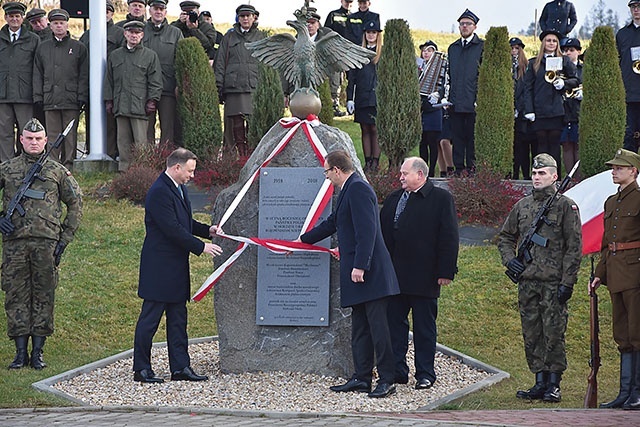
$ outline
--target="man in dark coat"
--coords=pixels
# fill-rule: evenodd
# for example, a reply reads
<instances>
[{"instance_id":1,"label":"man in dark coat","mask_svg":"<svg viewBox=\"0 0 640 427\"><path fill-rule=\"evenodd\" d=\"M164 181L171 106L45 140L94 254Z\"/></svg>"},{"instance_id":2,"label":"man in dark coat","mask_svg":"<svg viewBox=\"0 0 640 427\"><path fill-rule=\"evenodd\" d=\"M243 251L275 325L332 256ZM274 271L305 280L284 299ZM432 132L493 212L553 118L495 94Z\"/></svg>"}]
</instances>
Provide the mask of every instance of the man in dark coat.
<instances>
[{"instance_id":1,"label":"man in dark coat","mask_svg":"<svg viewBox=\"0 0 640 427\"><path fill-rule=\"evenodd\" d=\"M539 23L542 32L550 29L554 29L560 33L562 38L566 37L573 29L577 22L577 17L575 7L571 2L564 0L554 0L547 3L544 7L540 16Z\"/></svg>"},{"instance_id":2,"label":"man in dark coat","mask_svg":"<svg viewBox=\"0 0 640 427\"><path fill-rule=\"evenodd\" d=\"M153 337L164 312L166 316L166 326L171 380L206 381L208 376L197 375L190 366L190 358L188 353L187 314L186 303L190 297L189 255L206 253L212 256L221 255L222 249L217 245L204 242L194 236L207 239L216 234L217 227L200 223L192 218L191 206L185 185L194 175L197 157L188 150L179 147L167 157L165 171L157 179L148 191L145 202L145 224L146 234L141 254L138 296L143 299L142 309L136 326L134 346L134 381L149 383L163 382L162 378L156 377L151 367L151 350Z\"/></svg>"},{"instance_id":3,"label":"man in dark coat","mask_svg":"<svg viewBox=\"0 0 640 427\"><path fill-rule=\"evenodd\" d=\"M184 1L180 3L181 12L178 20L172 22L171 25L177 27L182 33L184 38L195 37L199 40L209 59L211 66L216 55L217 33L213 24L208 22L203 15L199 13L200 2L192 1Z\"/></svg>"},{"instance_id":4,"label":"man in dark coat","mask_svg":"<svg viewBox=\"0 0 640 427\"><path fill-rule=\"evenodd\" d=\"M376 23L378 28L381 26L379 14L372 12L369 8L372 1L366 0L358 0L358 11L349 15L347 19L346 33L345 38L346 38L358 45L362 45L363 41L363 37L365 30L365 24L372 21Z\"/></svg>"},{"instance_id":5,"label":"man in dark coat","mask_svg":"<svg viewBox=\"0 0 640 427\"><path fill-rule=\"evenodd\" d=\"M137 21L144 22L146 18L146 0L127 0L128 12L124 20L119 21L114 25L124 28L124 24L128 22L133 20Z\"/></svg>"},{"instance_id":6,"label":"man in dark coat","mask_svg":"<svg viewBox=\"0 0 640 427\"><path fill-rule=\"evenodd\" d=\"M635 71L640 63L640 54L636 47L640 45L640 0L630 0L628 3L632 19L630 23L617 31L616 36L616 45L620 62L620 67L625 90L626 112L626 127L623 148L637 153L640 146L640 74Z\"/></svg>"},{"instance_id":7,"label":"man in dark coat","mask_svg":"<svg viewBox=\"0 0 640 427\"><path fill-rule=\"evenodd\" d=\"M475 167L475 145L474 132L476 115L475 108L478 80L478 73L483 51L484 41L475 34L476 25L479 19L474 13L466 9L458 19L461 37L449 46L448 50L449 68L448 67L450 85L449 100L453 105L450 110L450 119L453 136L453 159L457 175L467 169L472 172Z\"/></svg>"},{"instance_id":8,"label":"man in dark coat","mask_svg":"<svg viewBox=\"0 0 640 427\"><path fill-rule=\"evenodd\" d=\"M409 326L407 319L410 308L412 311L414 348L415 346L416 389L429 389L436 380L434 365L437 333L436 322L438 303L441 287L450 283L457 271L459 240L456 212L453 198L448 191L436 187L428 178L428 167L425 161L418 157L410 157L405 160L400 169L402 188L390 194L385 201L380 216L383 236L393 262L401 293L391 299L389 310L389 321L395 360L395 382L407 384L409 369L406 360Z\"/></svg>"},{"instance_id":9,"label":"man in dark coat","mask_svg":"<svg viewBox=\"0 0 640 427\"><path fill-rule=\"evenodd\" d=\"M324 163L325 175L340 191L334 212L324 221L297 240L307 243L315 243L337 232L340 249L340 268L341 306L352 308L352 350L355 372L352 378L344 384L330 387L334 392L368 392L369 397L382 398L395 393L393 353L387 318L388 297L400 293L390 256L384 244L379 221L377 199L373 190L355 171L352 159L346 151L338 150L328 154ZM371 393L372 370L374 366L374 353L380 381Z\"/></svg>"}]
</instances>

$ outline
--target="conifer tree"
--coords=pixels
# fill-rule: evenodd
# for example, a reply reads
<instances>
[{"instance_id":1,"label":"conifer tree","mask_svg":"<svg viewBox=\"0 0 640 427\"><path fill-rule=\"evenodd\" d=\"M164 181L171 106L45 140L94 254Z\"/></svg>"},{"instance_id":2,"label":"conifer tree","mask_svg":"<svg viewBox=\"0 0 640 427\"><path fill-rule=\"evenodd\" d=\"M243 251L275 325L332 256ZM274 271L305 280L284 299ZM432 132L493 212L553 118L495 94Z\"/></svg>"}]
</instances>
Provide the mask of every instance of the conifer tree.
<instances>
[{"instance_id":1,"label":"conifer tree","mask_svg":"<svg viewBox=\"0 0 640 427\"><path fill-rule=\"evenodd\" d=\"M329 80L327 79L317 89L319 93L322 106L319 116L320 121L325 124L329 126L333 126L333 101L331 96L331 92L329 84Z\"/></svg>"},{"instance_id":2,"label":"conifer tree","mask_svg":"<svg viewBox=\"0 0 640 427\"><path fill-rule=\"evenodd\" d=\"M283 117L284 109L284 98L281 79L277 71L271 67L262 63L258 63L258 82L252 98L253 106L253 113L249 116L248 125L248 144L251 149L255 148L262 138L277 121Z\"/></svg>"},{"instance_id":3,"label":"conifer tree","mask_svg":"<svg viewBox=\"0 0 640 427\"><path fill-rule=\"evenodd\" d=\"M409 27L406 21L401 19L391 19L386 22L382 52L378 67L378 81L376 90L377 104L377 123L380 147L389 159L389 168L398 167L404 158L420 141L422 131L421 126L420 97L414 46Z\"/></svg>"}]
</instances>

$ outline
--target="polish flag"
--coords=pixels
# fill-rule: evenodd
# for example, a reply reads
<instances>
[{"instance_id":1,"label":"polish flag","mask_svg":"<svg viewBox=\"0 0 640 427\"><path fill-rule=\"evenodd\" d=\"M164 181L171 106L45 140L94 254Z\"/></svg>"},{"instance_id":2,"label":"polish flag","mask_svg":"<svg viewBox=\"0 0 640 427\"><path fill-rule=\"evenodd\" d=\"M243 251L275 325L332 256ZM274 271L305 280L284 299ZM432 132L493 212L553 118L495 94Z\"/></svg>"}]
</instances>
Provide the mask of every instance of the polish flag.
<instances>
[{"instance_id":1,"label":"polish flag","mask_svg":"<svg viewBox=\"0 0 640 427\"><path fill-rule=\"evenodd\" d=\"M611 170L607 170L582 181L564 193L568 197L575 201L579 208L582 227L582 238L583 242L582 253L584 255L600 252L604 229L603 216L604 203L609 196L615 194L618 190L618 185L613 183Z\"/></svg>"}]
</instances>

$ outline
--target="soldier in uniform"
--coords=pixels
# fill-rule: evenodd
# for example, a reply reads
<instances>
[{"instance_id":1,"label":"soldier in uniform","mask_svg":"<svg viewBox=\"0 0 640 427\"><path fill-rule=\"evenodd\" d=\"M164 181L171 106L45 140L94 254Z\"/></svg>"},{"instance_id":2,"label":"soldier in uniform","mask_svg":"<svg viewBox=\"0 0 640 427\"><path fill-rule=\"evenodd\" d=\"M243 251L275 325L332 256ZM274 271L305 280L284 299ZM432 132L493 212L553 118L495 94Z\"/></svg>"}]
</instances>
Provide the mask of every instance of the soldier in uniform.
<instances>
[{"instance_id":1,"label":"soldier in uniform","mask_svg":"<svg viewBox=\"0 0 640 427\"><path fill-rule=\"evenodd\" d=\"M170 24L181 30L184 37L195 37L199 40L210 60L212 65L216 55L215 47L217 38L217 33L213 24L207 22L204 17L199 12L200 3L193 1L184 1L180 3L181 12L178 19Z\"/></svg>"},{"instance_id":2,"label":"soldier in uniform","mask_svg":"<svg viewBox=\"0 0 640 427\"><path fill-rule=\"evenodd\" d=\"M130 165L134 145L147 144L148 115L155 114L162 92L163 85L162 78L162 71L157 54L152 50L142 45L145 24L139 21L134 20L126 23L124 27L126 42L126 46L116 49L108 59L103 89L103 97L107 112L116 116L117 126L119 161L119 171L126 171Z\"/></svg>"},{"instance_id":3,"label":"soldier in uniform","mask_svg":"<svg viewBox=\"0 0 640 427\"><path fill-rule=\"evenodd\" d=\"M29 23L31 27L31 31L35 33L40 39L42 41L53 38L53 34L46 16L46 10L38 8L33 8L26 14L26 18Z\"/></svg>"},{"instance_id":4,"label":"soldier in uniform","mask_svg":"<svg viewBox=\"0 0 640 427\"><path fill-rule=\"evenodd\" d=\"M79 226L82 214L82 194L77 182L64 166L47 158L39 175L44 179L36 179L29 189L23 204L25 216L14 215L11 221L1 218L0 229L3 233L2 288L5 293L5 306L8 336L16 342L16 357L8 369L19 369L30 365L34 370L46 367L42 355L45 339L54 333L54 298L58 280L58 266L66 246L72 241ZM18 190L27 172L44 151L47 140L45 129L36 118L27 122L20 137L23 148L22 154L0 165L0 188L4 190L3 203L5 209ZM32 350L30 359L27 350L29 335L32 339ZM66 214L63 219L62 203L66 206Z\"/></svg>"},{"instance_id":5,"label":"soldier in uniform","mask_svg":"<svg viewBox=\"0 0 640 427\"><path fill-rule=\"evenodd\" d=\"M529 389L517 391L516 397L524 399L541 399L547 402L557 402L561 400L560 383L562 375L567 366L565 344L565 334L567 323L567 302L571 296L581 261L581 225L577 205L563 194L554 202L546 216L547 220L538 231L539 236L549 239L546 247L534 245L531 251L533 261L525 266L516 256L516 246L531 226L533 219L547 199L556 193L555 183L558 178L556 160L545 152L534 157L532 168L533 192L516 203L507 218L499 234L498 245L503 264L513 271L521 273L521 279L518 284L518 299L526 357L529 368L535 375L535 385Z\"/></svg>"},{"instance_id":6,"label":"soldier in uniform","mask_svg":"<svg viewBox=\"0 0 640 427\"><path fill-rule=\"evenodd\" d=\"M169 25L166 19L167 9L167 0L149 0L150 17L145 26L143 41L144 46L156 52L162 69L163 85L162 95L157 107L160 123L161 135L160 142L169 141L177 145L182 146L182 138L181 125L178 114L175 63L175 59L178 42L183 38L181 31L174 26ZM156 113L149 115L147 137L150 143L155 143L155 133Z\"/></svg>"},{"instance_id":7,"label":"soldier in uniform","mask_svg":"<svg viewBox=\"0 0 640 427\"><path fill-rule=\"evenodd\" d=\"M612 401L601 404L600 408L640 409L640 310L640 257L640 188L637 181L640 164L640 155L621 148L606 165L611 167L613 182L619 185L618 191L607 199L604 206L604 231L601 250L601 257L594 274L594 279L590 284L590 288L596 288L601 284L607 285L612 303L613 335L620 354L620 390L618 396Z\"/></svg>"},{"instance_id":8,"label":"soldier in uniform","mask_svg":"<svg viewBox=\"0 0 640 427\"><path fill-rule=\"evenodd\" d=\"M33 98L32 89L33 59L40 40L35 34L31 33L23 23L26 6L17 2L10 2L3 5L6 23L0 30L0 85L4 88L0 92L0 162L13 158L16 153L16 135L33 115Z\"/></svg>"},{"instance_id":9,"label":"soldier in uniform","mask_svg":"<svg viewBox=\"0 0 640 427\"><path fill-rule=\"evenodd\" d=\"M119 21L114 25L124 28L124 24L130 21L134 20L145 23L144 22L146 18L146 0L127 0L128 8L128 12L124 20Z\"/></svg>"},{"instance_id":10,"label":"soldier in uniform","mask_svg":"<svg viewBox=\"0 0 640 427\"><path fill-rule=\"evenodd\" d=\"M106 0L106 7L107 31L107 58L109 58L112 52L125 44L124 31L121 27L115 25L113 21L114 7L112 0ZM117 143L116 139L117 135L116 120L112 113L106 113L106 154L115 160L117 156ZM89 53L90 41L90 30L86 30L83 34L80 39ZM88 109L85 115L86 129L90 129L90 115ZM87 152L90 147L89 132L86 133L87 143Z\"/></svg>"},{"instance_id":11,"label":"soldier in uniform","mask_svg":"<svg viewBox=\"0 0 640 427\"><path fill-rule=\"evenodd\" d=\"M55 38L41 42L34 57L33 86L33 93L34 103L43 107L49 132L56 135L62 131L72 119L77 119L80 112L88 100L88 55L86 47L80 42L71 38L68 29L69 13L63 9L54 9L49 12L48 18ZM52 156L57 159L69 169L73 167L77 146L77 120L75 125L67 136L62 146L52 152Z\"/></svg>"}]
</instances>

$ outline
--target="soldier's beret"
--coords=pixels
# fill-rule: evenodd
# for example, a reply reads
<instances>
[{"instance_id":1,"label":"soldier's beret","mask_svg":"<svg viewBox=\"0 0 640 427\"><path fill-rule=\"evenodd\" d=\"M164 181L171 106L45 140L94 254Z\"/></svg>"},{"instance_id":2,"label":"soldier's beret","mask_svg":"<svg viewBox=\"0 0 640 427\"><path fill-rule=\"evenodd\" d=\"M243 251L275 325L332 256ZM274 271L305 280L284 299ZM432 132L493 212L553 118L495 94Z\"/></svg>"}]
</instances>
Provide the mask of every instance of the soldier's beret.
<instances>
[{"instance_id":1,"label":"soldier's beret","mask_svg":"<svg viewBox=\"0 0 640 427\"><path fill-rule=\"evenodd\" d=\"M619 166L629 166L634 167L640 170L640 155L636 154L635 152L624 149L618 149L613 159L605 163L608 166L618 165Z\"/></svg>"},{"instance_id":2,"label":"soldier's beret","mask_svg":"<svg viewBox=\"0 0 640 427\"><path fill-rule=\"evenodd\" d=\"M149 0L148 3L149 6L160 6L164 8L166 8L167 4L167 0Z\"/></svg>"},{"instance_id":3,"label":"soldier's beret","mask_svg":"<svg viewBox=\"0 0 640 427\"><path fill-rule=\"evenodd\" d=\"M18 2L9 2L7 3L6 3L2 6L4 10L5 14L18 13L24 15L26 11L26 5L23 4Z\"/></svg>"},{"instance_id":4,"label":"soldier's beret","mask_svg":"<svg viewBox=\"0 0 640 427\"><path fill-rule=\"evenodd\" d=\"M239 15L245 13L249 13L257 15L258 13L254 6L252 5L242 4L236 8L236 15Z\"/></svg>"},{"instance_id":5,"label":"soldier's beret","mask_svg":"<svg viewBox=\"0 0 640 427\"><path fill-rule=\"evenodd\" d=\"M364 31L371 31L382 32L382 31L378 22L371 20L373 21L369 21L364 24Z\"/></svg>"},{"instance_id":6,"label":"soldier's beret","mask_svg":"<svg viewBox=\"0 0 640 427\"><path fill-rule=\"evenodd\" d=\"M432 47L437 51L438 49L437 45L434 41L430 40L427 41L419 46L420 51L424 50L426 48L431 46Z\"/></svg>"},{"instance_id":7,"label":"soldier's beret","mask_svg":"<svg viewBox=\"0 0 640 427\"><path fill-rule=\"evenodd\" d=\"M200 3L199 3L195 1L182 1L179 5L182 11L187 11L194 9L198 9L200 7Z\"/></svg>"},{"instance_id":8,"label":"soldier's beret","mask_svg":"<svg viewBox=\"0 0 640 427\"><path fill-rule=\"evenodd\" d=\"M463 19L466 18L471 20L475 23L473 24L477 24L479 20L478 16L468 9L466 9L461 15L458 19L458 22Z\"/></svg>"},{"instance_id":9,"label":"soldier's beret","mask_svg":"<svg viewBox=\"0 0 640 427\"><path fill-rule=\"evenodd\" d=\"M123 29L126 30L134 32L140 32L144 31L145 23L137 20L130 20L123 25Z\"/></svg>"},{"instance_id":10,"label":"soldier's beret","mask_svg":"<svg viewBox=\"0 0 640 427\"><path fill-rule=\"evenodd\" d=\"M525 45L520 38L516 37L512 37L509 41L510 46L520 45L523 50L525 47Z\"/></svg>"},{"instance_id":11,"label":"soldier's beret","mask_svg":"<svg viewBox=\"0 0 640 427\"><path fill-rule=\"evenodd\" d=\"M37 118L31 118L25 125L23 129L23 131L34 132L32 133L38 132L45 131L44 127Z\"/></svg>"},{"instance_id":12,"label":"soldier's beret","mask_svg":"<svg viewBox=\"0 0 640 427\"><path fill-rule=\"evenodd\" d=\"M546 153L542 153L535 156L533 160L532 167L534 169L538 169L546 167L552 167L557 168L557 164L554 158L550 155Z\"/></svg>"},{"instance_id":13,"label":"soldier's beret","mask_svg":"<svg viewBox=\"0 0 640 427\"><path fill-rule=\"evenodd\" d=\"M552 28L540 32L542 33L539 36L540 41L543 41L546 36L550 34L551 34L555 35L559 41L562 37L561 33L556 29Z\"/></svg>"},{"instance_id":14,"label":"soldier's beret","mask_svg":"<svg viewBox=\"0 0 640 427\"><path fill-rule=\"evenodd\" d=\"M106 9L112 11L110 12L115 12L115 9L112 0L107 0L106 3Z\"/></svg>"},{"instance_id":15,"label":"soldier's beret","mask_svg":"<svg viewBox=\"0 0 640 427\"><path fill-rule=\"evenodd\" d=\"M27 12L26 17L27 20L38 19L45 16L47 12L43 9L38 8L34 8Z\"/></svg>"},{"instance_id":16,"label":"soldier's beret","mask_svg":"<svg viewBox=\"0 0 640 427\"><path fill-rule=\"evenodd\" d=\"M577 50L581 50L581 45L580 41L576 38L565 38L561 40L560 45L561 48L567 48L572 47L576 49Z\"/></svg>"},{"instance_id":17,"label":"soldier's beret","mask_svg":"<svg viewBox=\"0 0 640 427\"><path fill-rule=\"evenodd\" d=\"M66 10L62 9L53 9L49 12L48 16L48 20L50 21L59 20L63 20L68 21L69 19L69 14Z\"/></svg>"}]
</instances>

